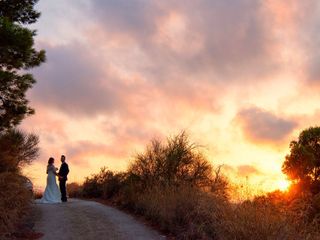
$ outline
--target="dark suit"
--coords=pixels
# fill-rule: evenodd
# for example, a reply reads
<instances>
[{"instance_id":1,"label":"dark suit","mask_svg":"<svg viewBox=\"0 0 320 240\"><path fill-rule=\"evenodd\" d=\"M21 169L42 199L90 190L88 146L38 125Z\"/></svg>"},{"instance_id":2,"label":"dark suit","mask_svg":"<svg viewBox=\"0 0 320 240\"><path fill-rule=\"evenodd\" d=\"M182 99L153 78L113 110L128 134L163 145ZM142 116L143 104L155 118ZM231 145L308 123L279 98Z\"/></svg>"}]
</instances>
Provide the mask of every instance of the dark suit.
<instances>
[{"instance_id":1,"label":"dark suit","mask_svg":"<svg viewBox=\"0 0 320 240\"><path fill-rule=\"evenodd\" d=\"M67 176L69 172L69 168L67 163L63 162L65 163L62 163L60 168L59 171L58 175L60 176L59 181L59 185L61 193L61 199L63 202L67 201L66 190L66 186Z\"/></svg>"}]
</instances>

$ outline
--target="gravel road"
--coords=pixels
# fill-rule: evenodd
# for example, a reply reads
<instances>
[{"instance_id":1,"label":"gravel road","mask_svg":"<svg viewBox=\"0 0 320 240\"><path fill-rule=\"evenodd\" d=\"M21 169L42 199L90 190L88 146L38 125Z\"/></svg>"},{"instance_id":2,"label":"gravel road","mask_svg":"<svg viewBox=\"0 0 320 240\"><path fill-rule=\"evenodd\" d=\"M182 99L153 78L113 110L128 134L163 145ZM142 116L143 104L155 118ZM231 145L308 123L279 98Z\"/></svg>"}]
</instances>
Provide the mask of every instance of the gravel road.
<instances>
[{"instance_id":1,"label":"gravel road","mask_svg":"<svg viewBox=\"0 0 320 240\"><path fill-rule=\"evenodd\" d=\"M114 240L163 240L166 238L155 231L150 229L146 226L136 220L131 216L111 207L92 201L87 201L75 199L69 199L68 203L54 204L45 204L37 203L35 204L36 212L36 220L34 230L42 233L45 235L40 240L101 240L107 239Z\"/></svg>"}]
</instances>

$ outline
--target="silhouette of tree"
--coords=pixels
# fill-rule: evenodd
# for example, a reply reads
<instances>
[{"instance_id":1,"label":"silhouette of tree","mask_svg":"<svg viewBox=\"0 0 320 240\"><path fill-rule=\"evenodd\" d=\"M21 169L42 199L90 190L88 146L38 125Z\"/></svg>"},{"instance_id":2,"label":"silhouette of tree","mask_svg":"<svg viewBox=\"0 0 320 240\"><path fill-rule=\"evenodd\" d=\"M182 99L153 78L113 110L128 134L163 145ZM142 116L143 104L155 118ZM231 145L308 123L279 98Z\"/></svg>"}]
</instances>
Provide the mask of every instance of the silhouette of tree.
<instances>
[{"instance_id":1,"label":"silhouette of tree","mask_svg":"<svg viewBox=\"0 0 320 240\"><path fill-rule=\"evenodd\" d=\"M6 172L10 172L19 173L22 166L29 164L38 156L39 150L38 146L39 140L37 136L33 134L27 134L21 131L17 130L9 130L4 134L0 135L0 173Z\"/></svg>"},{"instance_id":2,"label":"silhouette of tree","mask_svg":"<svg viewBox=\"0 0 320 240\"><path fill-rule=\"evenodd\" d=\"M27 28L25 25L35 23L41 14L33 9L38 0L1 0L0 3L0 133L13 127L19 124L24 117L35 112L28 105L28 101L25 96L26 92L36 82L31 74L26 73L26 70L38 66L45 61L45 52L42 50L37 52L34 48L34 38L36 32Z\"/></svg>"},{"instance_id":3,"label":"silhouette of tree","mask_svg":"<svg viewBox=\"0 0 320 240\"><path fill-rule=\"evenodd\" d=\"M299 136L298 141L292 141L290 144L290 154L286 156L286 159L282 167L283 172L292 180L295 182L301 191L310 191L315 194L320 192L320 127L311 127L301 132Z\"/></svg>"}]
</instances>

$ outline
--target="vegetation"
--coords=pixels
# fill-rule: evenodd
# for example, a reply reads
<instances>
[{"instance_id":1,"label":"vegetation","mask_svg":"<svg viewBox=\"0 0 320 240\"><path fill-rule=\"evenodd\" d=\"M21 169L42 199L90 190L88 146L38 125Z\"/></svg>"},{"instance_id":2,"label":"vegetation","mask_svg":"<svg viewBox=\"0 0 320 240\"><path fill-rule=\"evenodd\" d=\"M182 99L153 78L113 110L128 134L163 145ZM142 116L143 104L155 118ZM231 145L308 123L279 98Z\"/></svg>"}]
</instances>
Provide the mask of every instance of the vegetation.
<instances>
[{"instance_id":1,"label":"vegetation","mask_svg":"<svg viewBox=\"0 0 320 240\"><path fill-rule=\"evenodd\" d=\"M299 136L298 141L292 141L290 144L290 154L286 156L286 159L283 165L283 172L295 183L294 187L297 188L297 192L301 192L306 193L310 192L316 194L320 192L320 127L311 127L301 132Z\"/></svg>"},{"instance_id":2,"label":"vegetation","mask_svg":"<svg viewBox=\"0 0 320 240\"><path fill-rule=\"evenodd\" d=\"M31 134L27 134L17 130L11 130L0 136L0 190L0 238L14 231L16 225L23 215L27 213L32 199L32 183L25 177L21 175L20 167L30 163L38 156L38 140L37 136Z\"/></svg>"},{"instance_id":3,"label":"vegetation","mask_svg":"<svg viewBox=\"0 0 320 240\"><path fill-rule=\"evenodd\" d=\"M31 201L32 197L32 183L26 177L22 176L20 169L26 164L30 164L38 155L38 137L32 134L27 134L14 128L27 116L34 113L34 110L29 106L26 97L26 92L36 82L31 74L27 73L28 69L38 66L45 60L45 54L43 50L37 52L34 48L34 37L36 33L25 26L35 22L41 14L34 10L35 0L1 0L0 5L0 111L0 213L0 238L2 239L6 236L11 238L10 234L15 228L17 223L26 212Z\"/></svg>"},{"instance_id":4,"label":"vegetation","mask_svg":"<svg viewBox=\"0 0 320 240\"><path fill-rule=\"evenodd\" d=\"M37 51L33 48L34 42L33 38L36 32L24 26L36 22L40 14L33 9L37 1L35 0L2 0L0 3L0 86L0 133L19 124L23 118L27 115L34 113L34 110L28 106L28 101L25 95L26 91L36 82L32 75L24 72L26 70L39 65L45 60L45 54L43 50Z\"/></svg>"},{"instance_id":5,"label":"vegetation","mask_svg":"<svg viewBox=\"0 0 320 240\"><path fill-rule=\"evenodd\" d=\"M12 172L19 173L22 166L29 164L37 157L39 149L38 144L39 141L37 136L33 134L27 134L21 131L17 130L10 130L4 134L0 135L0 160L1 158L0 167L0 172Z\"/></svg>"},{"instance_id":6,"label":"vegetation","mask_svg":"<svg viewBox=\"0 0 320 240\"><path fill-rule=\"evenodd\" d=\"M230 188L227 180L221 173L220 168L213 167L200 152L200 148L190 142L187 136L184 132L164 142L153 139L144 152L136 155L127 171L116 173L104 168L98 173L86 178L82 185L74 184L69 195L90 198L100 198L144 217L165 232L173 235L178 239L266 239L319 239L320 229L320 195L313 196L308 194L298 195L278 191L258 196L253 199L235 203L230 198Z\"/></svg>"},{"instance_id":7,"label":"vegetation","mask_svg":"<svg viewBox=\"0 0 320 240\"><path fill-rule=\"evenodd\" d=\"M220 184L224 186L226 183L219 174L213 175L213 167L198 150L197 146L190 143L188 138L185 132L182 133L172 138L169 138L166 144L165 144L158 140L153 140L144 153L137 155L134 161L129 168L128 172L132 178L139 182L142 188L148 188L148 186L157 184L161 186L173 186L177 187L183 185L187 185L200 188L206 188L213 191L224 189L223 187L218 187Z\"/></svg>"},{"instance_id":8,"label":"vegetation","mask_svg":"<svg viewBox=\"0 0 320 240\"><path fill-rule=\"evenodd\" d=\"M13 172L1 172L0 175L0 230L0 239L4 239L4 235L10 238L10 233L14 231L18 222L29 210L29 204L31 203L32 195L33 195L32 190L27 187L28 179L20 175Z\"/></svg>"}]
</instances>

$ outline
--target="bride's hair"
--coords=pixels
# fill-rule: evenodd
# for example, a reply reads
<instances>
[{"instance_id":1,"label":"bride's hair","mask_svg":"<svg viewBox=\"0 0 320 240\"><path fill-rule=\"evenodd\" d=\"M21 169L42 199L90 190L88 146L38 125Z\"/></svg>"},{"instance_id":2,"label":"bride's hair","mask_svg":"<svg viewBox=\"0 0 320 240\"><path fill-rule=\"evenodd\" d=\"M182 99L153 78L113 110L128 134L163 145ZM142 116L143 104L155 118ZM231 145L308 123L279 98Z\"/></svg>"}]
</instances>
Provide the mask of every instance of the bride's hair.
<instances>
[{"instance_id":1,"label":"bride's hair","mask_svg":"<svg viewBox=\"0 0 320 240\"><path fill-rule=\"evenodd\" d=\"M48 161L48 165L53 164L54 160L53 156L52 158L51 156Z\"/></svg>"}]
</instances>

